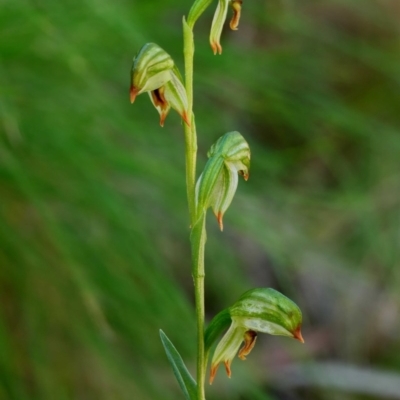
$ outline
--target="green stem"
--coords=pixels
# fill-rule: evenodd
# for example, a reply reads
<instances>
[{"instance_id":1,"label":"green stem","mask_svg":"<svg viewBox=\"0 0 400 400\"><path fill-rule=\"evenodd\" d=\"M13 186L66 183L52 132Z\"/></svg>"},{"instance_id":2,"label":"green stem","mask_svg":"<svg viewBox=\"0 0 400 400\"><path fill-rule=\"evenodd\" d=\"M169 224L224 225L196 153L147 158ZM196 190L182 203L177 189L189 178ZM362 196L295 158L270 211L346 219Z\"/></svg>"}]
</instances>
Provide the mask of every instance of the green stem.
<instances>
[{"instance_id":1,"label":"green stem","mask_svg":"<svg viewBox=\"0 0 400 400\"><path fill-rule=\"evenodd\" d=\"M206 238L205 223L205 212L199 217L196 212L195 191L196 169L197 143L197 139L194 114L193 113L193 68L194 48L193 29L189 27L184 17L183 22L184 52L185 78L185 85L188 102L188 118L191 122L191 127L185 126L185 140L186 176L187 194L192 231L191 232L192 260L193 264L192 271L195 289L196 318L197 324L197 400L205 400L205 374L206 370L204 340L204 321L205 317L204 294L204 251Z\"/></svg>"},{"instance_id":2,"label":"green stem","mask_svg":"<svg viewBox=\"0 0 400 400\"><path fill-rule=\"evenodd\" d=\"M205 275L204 266L204 252L206 240L206 231L205 227L206 213L204 211L192 228L191 235L192 258L193 266L193 275L195 290L196 309L198 336L197 335L198 342L197 351L198 349L197 362L197 386L198 390L197 395L197 400L205 400L205 394L204 390L206 369L207 365L205 352L204 329L204 319L205 315L204 298L204 279Z\"/></svg>"},{"instance_id":3,"label":"green stem","mask_svg":"<svg viewBox=\"0 0 400 400\"><path fill-rule=\"evenodd\" d=\"M195 216L196 212L195 207L195 193L196 171L197 139L194 114L193 113L193 69L194 47L193 32L189 27L183 18L184 55L185 75L185 85L188 102L188 118L191 123L190 127L184 124L185 137L186 149L185 147L186 167L186 178L187 194L189 209L191 225L195 224Z\"/></svg>"}]
</instances>

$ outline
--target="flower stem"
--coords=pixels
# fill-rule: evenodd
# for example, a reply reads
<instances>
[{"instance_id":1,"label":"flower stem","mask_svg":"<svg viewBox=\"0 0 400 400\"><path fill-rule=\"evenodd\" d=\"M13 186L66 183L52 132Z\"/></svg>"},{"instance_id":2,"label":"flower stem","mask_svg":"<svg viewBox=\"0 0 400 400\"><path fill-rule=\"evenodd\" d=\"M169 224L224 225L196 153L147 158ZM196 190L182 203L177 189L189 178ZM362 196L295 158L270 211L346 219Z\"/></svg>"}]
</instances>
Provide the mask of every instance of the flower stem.
<instances>
[{"instance_id":1,"label":"flower stem","mask_svg":"<svg viewBox=\"0 0 400 400\"><path fill-rule=\"evenodd\" d=\"M188 108L187 112L189 121L191 121L191 127L184 123L185 141L186 146L185 150L186 162L186 178L187 194L190 217L191 225L195 224L195 216L196 212L195 207L195 191L196 169L197 143L197 139L194 114L193 113L193 68L194 48L193 31L187 24L184 17L183 21L184 57L185 73L185 85L188 102Z\"/></svg>"},{"instance_id":2,"label":"flower stem","mask_svg":"<svg viewBox=\"0 0 400 400\"><path fill-rule=\"evenodd\" d=\"M205 317L204 296L204 251L206 238L205 223L205 212L201 216L197 216L195 197L196 164L197 148L197 139L194 114L193 113L193 68L194 48L193 29L189 27L184 17L183 22L183 26L185 77L185 85L188 102L188 118L191 122L190 128L184 124L185 136L186 180L189 211L192 231L191 232L192 264L192 272L194 281L196 310L197 330L197 400L205 400L205 393L204 389L206 364L205 360L204 337L204 321Z\"/></svg>"},{"instance_id":3,"label":"flower stem","mask_svg":"<svg viewBox=\"0 0 400 400\"><path fill-rule=\"evenodd\" d=\"M197 329L198 333L197 338L198 343L197 348L197 400L205 400L205 391L204 391L206 367L205 345L204 338L204 319L205 315L204 298L204 279L205 275L204 268L204 252L206 240L205 217L205 213L204 211L200 217L192 228L191 235L192 258L193 266L193 275L195 290L196 313L197 319Z\"/></svg>"}]
</instances>

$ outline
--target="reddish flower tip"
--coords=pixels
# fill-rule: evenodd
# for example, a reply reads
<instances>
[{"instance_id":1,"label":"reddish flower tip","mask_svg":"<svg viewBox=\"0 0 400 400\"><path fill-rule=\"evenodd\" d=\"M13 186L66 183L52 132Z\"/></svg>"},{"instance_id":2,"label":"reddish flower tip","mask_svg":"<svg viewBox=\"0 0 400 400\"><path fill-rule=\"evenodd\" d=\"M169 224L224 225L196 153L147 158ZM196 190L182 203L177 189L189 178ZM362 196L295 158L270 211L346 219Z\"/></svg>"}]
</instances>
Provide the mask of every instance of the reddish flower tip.
<instances>
[{"instance_id":1,"label":"reddish flower tip","mask_svg":"<svg viewBox=\"0 0 400 400\"><path fill-rule=\"evenodd\" d=\"M304 340L302 336L301 329L301 325L299 325L295 330L293 333L293 337L298 340L302 343L304 343Z\"/></svg>"},{"instance_id":2,"label":"reddish flower tip","mask_svg":"<svg viewBox=\"0 0 400 400\"><path fill-rule=\"evenodd\" d=\"M212 384L215 377L220 364L219 363L215 365L211 365L209 382L210 386ZM225 362L224 360L225 369L228 377L231 378L231 364L232 360L226 360Z\"/></svg>"},{"instance_id":3,"label":"reddish flower tip","mask_svg":"<svg viewBox=\"0 0 400 400\"><path fill-rule=\"evenodd\" d=\"M222 54L222 48L220 44L221 43L215 42L214 41L210 43L214 54L215 55L216 55L218 51L219 56L220 55Z\"/></svg>"},{"instance_id":4,"label":"reddish flower tip","mask_svg":"<svg viewBox=\"0 0 400 400\"><path fill-rule=\"evenodd\" d=\"M219 211L216 215L217 220L221 231L223 231L223 214L220 212Z\"/></svg>"},{"instance_id":5,"label":"reddish flower tip","mask_svg":"<svg viewBox=\"0 0 400 400\"><path fill-rule=\"evenodd\" d=\"M182 118L189 128L190 126L191 128L191 125L188 115L186 111L185 110L182 114Z\"/></svg>"},{"instance_id":6,"label":"reddish flower tip","mask_svg":"<svg viewBox=\"0 0 400 400\"><path fill-rule=\"evenodd\" d=\"M219 364L215 365L212 365L210 371L210 373L209 384L212 385L214 379L219 366Z\"/></svg>"},{"instance_id":7,"label":"reddish flower tip","mask_svg":"<svg viewBox=\"0 0 400 400\"><path fill-rule=\"evenodd\" d=\"M240 170L239 173L244 179L246 181L247 181L249 177L249 173L242 170Z\"/></svg>"},{"instance_id":8,"label":"reddish flower tip","mask_svg":"<svg viewBox=\"0 0 400 400\"><path fill-rule=\"evenodd\" d=\"M133 84L132 84L130 88L130 100L131 104L134 102L139 91Z\"/></svg>"},{"instance_id":9,"label":"reddish flower tip","mask_svg":"<svg viewBox=\"0 0 400 400\"><path fill-rule=\"evenodd\" d=\"M162 112L160 115L160 126L163 127L164 125L164 123L168 113Z\"/></svg>"},{"instance_id":10,"label":"reddish flower tip","mask_svg":"<svg viewBox=\"0 0 400 400\"><path fill-rule=\"evenodd\" d=\"M231 378L231 368L230 368L232 360L227 360L223 363L225 364L225 369L228 377Z\"/></svg>"}]
</instances>

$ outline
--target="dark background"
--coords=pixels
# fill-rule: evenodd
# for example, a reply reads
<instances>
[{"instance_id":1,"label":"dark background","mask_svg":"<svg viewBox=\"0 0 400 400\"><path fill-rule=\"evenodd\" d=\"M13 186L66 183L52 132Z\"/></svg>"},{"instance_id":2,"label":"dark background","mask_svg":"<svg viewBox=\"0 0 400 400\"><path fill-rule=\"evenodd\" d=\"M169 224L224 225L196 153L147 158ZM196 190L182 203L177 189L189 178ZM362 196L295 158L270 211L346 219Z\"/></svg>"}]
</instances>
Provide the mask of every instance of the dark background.
<instances>
[{"instance_id":1,"label":"dark background","mask_svg":"<svg viewBox=\"0 0 400 400\"><path fill-rule=\"evenodd\" d=\"M129 75L133 56L145 42L156 42L171 54L182 70L181 21L192 1L0 0L0 400L173 400L182 398L160 343L158 331L161 327L177 346L192 372L195 358L195 327L184 173L184 142L179 116L171 111L164 128L159 127L158 116L145 93L129 105ZM233 360L231 381L221 369L207 393L208 400L320 400L400 399L400 11L399 0L244 0L241 24L237 33L226 29L222 36L223 55L214 57L207 41L216 1L196 24L195 103L199 144L199 172L204 167L208 147L225 132L238 129L247 139L252 149L251 177L247 183L241 180L234 200L225 217L225 230L221 234L213 217L209 216L206 256L206 303L208 320L251 287L273 287L293 299L303 309L305 345L286 338L261 335L248 361Z\"/></svg>"}]
</instances>

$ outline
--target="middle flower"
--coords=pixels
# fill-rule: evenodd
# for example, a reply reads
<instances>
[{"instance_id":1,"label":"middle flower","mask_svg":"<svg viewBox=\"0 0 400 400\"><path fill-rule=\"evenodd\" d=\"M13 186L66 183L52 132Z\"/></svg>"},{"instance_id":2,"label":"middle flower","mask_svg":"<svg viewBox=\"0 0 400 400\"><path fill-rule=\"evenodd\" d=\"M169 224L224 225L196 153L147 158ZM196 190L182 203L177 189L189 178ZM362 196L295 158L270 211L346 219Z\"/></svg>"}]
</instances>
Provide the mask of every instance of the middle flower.
<instances>
[{"instance_id":1,"label":"middle flower","mask_svg":"<svg viewBox=\"0 0 400 400\"><path fill-rule=\"evenodd\" d=\"M216 217L221 230L223 230L223 216L232 201L238 185L238 174L242 175L246 181L249 175L250 159L250 149L248 144L239 132L234 131L225 134L213 145L207 155L209 159L196 185L196 199L197 211L199 215L209 207L211 207Z\"/></svg>"}]
</instances>

